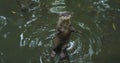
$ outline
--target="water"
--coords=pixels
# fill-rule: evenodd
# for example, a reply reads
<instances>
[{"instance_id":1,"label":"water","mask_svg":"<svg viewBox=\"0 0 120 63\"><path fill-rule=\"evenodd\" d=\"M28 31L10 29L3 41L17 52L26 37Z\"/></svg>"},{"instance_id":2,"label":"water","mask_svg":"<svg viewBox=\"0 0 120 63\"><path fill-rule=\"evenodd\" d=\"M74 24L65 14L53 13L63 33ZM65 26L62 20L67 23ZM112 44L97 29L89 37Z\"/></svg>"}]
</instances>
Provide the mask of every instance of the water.
<instances>
[{"instance_id":1,"label":"water","mask_svg":"<svg viewBox=\"0 0 120 63\"><path fill-rule=\"evenodd\" d=\"M65 11L69 11L74 14L73 15L72 20L72 25L77 29L82 31L81 35L77 33L72 33L72 34L69 45L71 46L67 49L70 57L70 62L73 63L120 63L119 58L120 60L120 45L119 47L120 42L120 38L119 34L120 30L120 21L119 23L120 15L120 1L118 0L67 0L26 0L20 1L22 5L25 5L25 10L20 10L22 9L15 0L7 1L9 0L1 0L0 3L0 63L52 63L50 59L50 53L52 45L53 37L55 33L55 29L56 23L58 19L58 13ZM58 59L58 58L54 59L57 63ZM33 2L32 3L32 4L29 3Z\"/></svg>"}]
</instances>

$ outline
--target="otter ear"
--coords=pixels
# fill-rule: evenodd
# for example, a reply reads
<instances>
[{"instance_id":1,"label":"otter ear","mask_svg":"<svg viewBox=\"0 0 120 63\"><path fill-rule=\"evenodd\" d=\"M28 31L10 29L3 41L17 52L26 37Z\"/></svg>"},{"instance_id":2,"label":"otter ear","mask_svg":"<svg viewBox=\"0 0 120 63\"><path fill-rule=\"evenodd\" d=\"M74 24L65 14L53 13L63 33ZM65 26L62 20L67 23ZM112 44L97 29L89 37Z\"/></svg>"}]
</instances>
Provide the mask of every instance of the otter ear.
<instances>
[{"instance_id":1,"label":"otter ear","mask_svg":"<svg viewBox=\"0 0 120 63\"><path fill-rule=\"evenodd\" d=\"M73 16L69 15L68 14L68 18L71 18Z\"/></svg>"},{"instance_id":2,"label":"otter ear","mask_svg":"<svg viewBox=\"0 0 120 63\"><path fill-rule=\"evenodd\" d=\"M71 19L72 16L70 15L66 16L65 15L64 19Z\"/></svg>"}]
</instances>

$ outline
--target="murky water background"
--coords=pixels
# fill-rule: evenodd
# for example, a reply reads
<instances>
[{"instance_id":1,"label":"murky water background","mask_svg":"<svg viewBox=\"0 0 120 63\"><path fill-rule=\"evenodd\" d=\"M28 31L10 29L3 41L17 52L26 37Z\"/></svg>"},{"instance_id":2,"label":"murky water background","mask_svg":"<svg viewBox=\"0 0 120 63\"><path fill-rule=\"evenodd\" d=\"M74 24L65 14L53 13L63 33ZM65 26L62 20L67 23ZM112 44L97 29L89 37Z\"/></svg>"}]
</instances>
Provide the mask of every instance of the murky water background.
<instances>
[{"instance_id":1,"label":"murky water background","mask_svg":"<svg viewBox=\"0 0 120 63\"><path fill-rule=\"evenodd\" d=\"M21 4L25 5L27 10L23 11L20 7L16 0L0 0L0 63L52 63L50 59L50 50L52 46L52 43L53 37L55 33L55 29L56 23L58 19L58 13L64 11L69 11L73 13L72 21L72 25L77 29L82 31L82 33L81 34L73 33L69 44L72 49L68 51L70 58L70 62L73 63L120 63L120 33L119 35L120 29L120 1L118 0L18 0L22 3ZM30 2L34 2L33 4L29 5ZM57 59L56 57L56 61L57 63Z\"/></svg>"}]
</instances>

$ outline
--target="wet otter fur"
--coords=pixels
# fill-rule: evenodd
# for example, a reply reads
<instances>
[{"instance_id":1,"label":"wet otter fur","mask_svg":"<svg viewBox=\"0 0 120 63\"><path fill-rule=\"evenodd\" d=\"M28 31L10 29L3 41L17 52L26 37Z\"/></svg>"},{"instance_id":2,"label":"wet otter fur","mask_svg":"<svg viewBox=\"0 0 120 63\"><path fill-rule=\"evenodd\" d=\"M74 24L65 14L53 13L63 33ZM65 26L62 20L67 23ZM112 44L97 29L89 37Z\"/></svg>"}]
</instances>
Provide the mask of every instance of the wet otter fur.
<instances>
[{"instance_id":1,"label":"wet otter fur","mask_svg":"<svg viewBox=\"0 0 120 63\"><path fill-rule=\"evenodd\" d=\"M64 12L59 14L59 19L56 26L56 34L55 34L53 42L55 42L52 44L54 44L52 49L51 56L52 57L54 58L56 54L59 54L60 58L63 59L68 58L68 55L66 49L68 46L69 41L71 33L72 32L78 32L72 27L71 23L70 18L71 20L71 13L68 12Z\"/></svg>"}]
</instances>

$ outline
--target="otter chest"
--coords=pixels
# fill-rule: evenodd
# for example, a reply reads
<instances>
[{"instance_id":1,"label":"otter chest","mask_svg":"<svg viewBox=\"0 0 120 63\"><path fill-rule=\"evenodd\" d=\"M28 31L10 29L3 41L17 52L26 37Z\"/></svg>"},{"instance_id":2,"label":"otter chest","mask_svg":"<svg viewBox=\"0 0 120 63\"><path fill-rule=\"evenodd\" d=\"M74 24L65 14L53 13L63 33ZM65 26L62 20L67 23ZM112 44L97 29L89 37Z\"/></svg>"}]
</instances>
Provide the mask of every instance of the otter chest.
<instances>
[{"instance_id":1,"label":"otter chest","mask_svg":"<svg viewBox=\"0 0 120 63\"><path fill-rule=\"evenodd\" d=\"M69 37L71 33L70 28L66 28L65 27L61 28L61 31L59 35L60 38L68 38Z\"/></svg>"}]
</instances>

